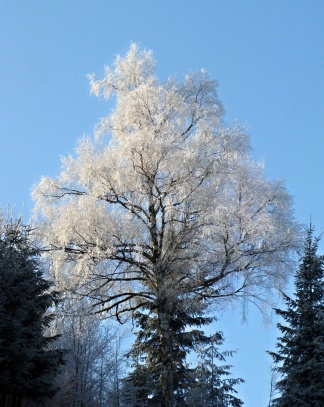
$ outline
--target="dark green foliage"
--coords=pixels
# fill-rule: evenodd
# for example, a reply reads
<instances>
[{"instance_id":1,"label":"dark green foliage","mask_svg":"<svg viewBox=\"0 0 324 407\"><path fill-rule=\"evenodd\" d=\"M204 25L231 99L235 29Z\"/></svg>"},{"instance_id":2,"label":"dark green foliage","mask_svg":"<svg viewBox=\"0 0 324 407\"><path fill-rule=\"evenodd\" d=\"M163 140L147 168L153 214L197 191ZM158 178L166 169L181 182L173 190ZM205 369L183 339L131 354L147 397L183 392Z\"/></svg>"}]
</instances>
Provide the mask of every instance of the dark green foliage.
<instances>
[{"instance_id":1,"label":"dark green foliage","mask_svg":"<svg viewBox=\"0 0 324 407\"><path fill-rule=\"evenodd\" d=\"M317 255L318 239L313 237L314 228L310 226L308 230L303 252L300 262L300 266L295 278L295 300L285 295L286 310L275 309L276 313L284 319L287 325L277 324L282 334L277 345L278 352L269 352L278 364L277 369L282 376L278 382L277 387L281 395L274 400L272 406L285 407L317 407L324 406L324 282L323 257Z\"/></svg>"},{"instance_id":2,"label":"dark green foliage","mask_svg":"<svg viewBox=\"0 0 324 407\"><path fill-rule=\"evenodd\" d=\"M216 359L224 362L226 356L232 356L231 352L220 353L217 347L223 343L223 338L221 332L209 337L201 329L188 329L192 327L200 327L211 323L213 319L204 317L199 313L192 313L183 311L178 303L177 310L173 311L170 324L172 331L173 381L175 407L224 406L240 407L243 403L231 394L235 392L234 386L242 382L242 379L224 379L224 376L230 375L229 370L231 366L226 365L220 367L216 365ZM161 372L161 349L158 319L155 310L151 309L146 313L137 313L135 318L138 329L136 340L129 354L132 359L134 370L129 374L124 383L124 391L128 398L126 406L139 407L145 406L152 407L159 407L162 399L160 380ZM197 366L193 367L187 360L188 355L198 351L201 363Z\"/></svg>"},{"instance_id":3,"label":"dark green foliage","mask_svg":"<svg viewBox=\"0 0 324 407\"><path fill-rule=\"evenodd\" d=\"M188 392L187 397L190 406L199 407L241 407L244 403L236 396L237 392L233 387L244 382L244 380L232 378L230 373L231 365L225 364L227 357L232 357L234 352L230 351L220 352L219 348L224 342L224 338L221 332L208 337L208 343L199 350L200 362L195 371L195 384Z\"/></svg>"},{"instance_id":4,"label":"dark green foliage","mask_svg":"<svg viewBox=\"0 0 324 407\"><path fill-rule=\"evenodd\" d=\"M43 271L38 258L38 250L32 245L29 236L31 232L18 221L1 222L0 251L0 388L3 405L7 399L7 405L19 405L21 398L26 398L34 400L40 400L53 394L55 390L52 386L53 378L62 362L63 356L61 350L51 350L49 346L55 339L54 337L44 337L44 330L49 324L53 317L46 312L58 298L58 292L50 291L51 285L43 276Z\"/></svg>"}]
</instances>

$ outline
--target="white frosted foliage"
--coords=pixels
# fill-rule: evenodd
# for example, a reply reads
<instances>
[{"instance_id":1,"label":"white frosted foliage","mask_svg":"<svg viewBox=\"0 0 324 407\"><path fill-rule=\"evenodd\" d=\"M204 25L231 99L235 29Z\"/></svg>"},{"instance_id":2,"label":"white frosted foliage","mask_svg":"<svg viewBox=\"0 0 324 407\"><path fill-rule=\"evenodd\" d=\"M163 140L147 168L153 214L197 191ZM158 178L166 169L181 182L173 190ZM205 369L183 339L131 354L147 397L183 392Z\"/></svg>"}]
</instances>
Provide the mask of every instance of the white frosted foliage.
<instances>
[{"instance_id":1,"label":"white frosted foliage","mask_svg":"<svg viewBox=\"0 0 324 407\"><path fill-rule=\"evenodd\" d=\"M291 253L298 243L298 231L292 215L291 200L282 183L265 179L262 164L252 162L250 154L249 138L238 125L229 127L224 124L222 106L217 96L217 85L204 70L188 74L180 84L174 77L162 84L154 74L155 62L151 51L141 51L135 43L125 57L118 56L111 67L106 67L103 79L90 78L92 92L107 99L113 96L116 100L115 108L109 116L102 119L96 128L94 140L87 138L80 140L75 155L63 159L63 170L57 179L43 177L33 191L42 236L59 282L89 295L108 312L121 316L123 312L142 307L149 303L166 301L170 310L181 296L192 308L196 300L217 301L224 297L249 296L255 301L264 301L264 293L285 282L290 272Z\"/></svg>"}]
</instances>

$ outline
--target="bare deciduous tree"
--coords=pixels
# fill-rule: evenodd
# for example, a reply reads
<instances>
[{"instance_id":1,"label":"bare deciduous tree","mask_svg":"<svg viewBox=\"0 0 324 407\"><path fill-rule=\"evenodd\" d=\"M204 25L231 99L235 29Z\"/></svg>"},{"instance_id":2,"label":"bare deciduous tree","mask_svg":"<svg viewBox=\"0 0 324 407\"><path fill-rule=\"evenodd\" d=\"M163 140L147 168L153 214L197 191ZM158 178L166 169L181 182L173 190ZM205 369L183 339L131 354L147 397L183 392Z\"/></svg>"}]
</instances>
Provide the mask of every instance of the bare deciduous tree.
<instances>
[{"instance_id":1,"label":"bare deciduous tree","mask_svg":"<svg viewBox=\"0 0 324 407\"><path fill-rule=\"evenodd\" d=\"M51 333L61 335L56 345L65 350L65 364L56 382L59 390L53 399L46 404L51 407L101 407L105 406L120 407L118 400L120 397L118 385L125 366L121 350L121 341L124 336L110 321L102 320L99 315L91 314L86 300L66 299L59 304L56 313L56 319L51 327Z\"/></svg>"}]
</instances>

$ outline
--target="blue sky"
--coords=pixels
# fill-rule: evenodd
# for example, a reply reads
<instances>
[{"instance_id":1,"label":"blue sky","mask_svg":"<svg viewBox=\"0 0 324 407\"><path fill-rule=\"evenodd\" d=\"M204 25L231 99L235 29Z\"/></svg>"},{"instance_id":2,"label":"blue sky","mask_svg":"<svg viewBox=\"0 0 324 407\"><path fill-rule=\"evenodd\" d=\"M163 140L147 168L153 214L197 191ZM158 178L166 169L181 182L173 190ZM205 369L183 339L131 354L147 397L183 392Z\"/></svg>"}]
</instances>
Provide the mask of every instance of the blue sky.
<instances>
[{"instance_id":1,"label":"blue sky","mask_svg":"<svg viewBox=\"0 0 324 407\"><path fill-rule=\"evenodd\" d=\"M318 232L324 231L324 160L324 2L320 0L179 0L118 0L57 0L53 1L33 0L0 0L0 206L14 205L17 214L24 204L24 215L27 220L31 209L30 188L43 175L56 176L60 170L60 156L73 152L77 139L84 134L91 134L99 118L107 114L112 107L91 95L86 74L94 72L100 77L103 73L104 65L112 62L116 54L125 54L131 42L138 42L143 48L153 49L161 80L174 73L180 77L188 71L204 67L218 80L220 97L227 112L226 120L230 123L235 119L248 126L255 160L263 159L266 163L266 172L269 178L284 178L289 191L294 196L296 219L302 223L308 223L311 215ZM240 394L248 407L267 407L270 375L268 371L266 349L273 349L277 333L274 326L264 327L261 316L251 308L248 325L241 325L239 311L225 313L220 324L227 339L226 348L239 350L231 361L235 366L235 375L243 377L247 382L239 388ZM323 241L319 249L323 252Z\"/></svg>"}]
</instances>

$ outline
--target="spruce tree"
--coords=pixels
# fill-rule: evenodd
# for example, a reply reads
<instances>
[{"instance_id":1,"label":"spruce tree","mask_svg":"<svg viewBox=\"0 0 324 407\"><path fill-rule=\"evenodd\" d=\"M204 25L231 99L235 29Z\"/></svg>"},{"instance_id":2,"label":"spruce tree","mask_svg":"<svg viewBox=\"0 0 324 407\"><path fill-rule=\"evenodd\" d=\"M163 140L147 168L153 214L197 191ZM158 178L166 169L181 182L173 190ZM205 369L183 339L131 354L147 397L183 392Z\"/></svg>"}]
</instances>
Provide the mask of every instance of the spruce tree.
<instances>
[{"instance_id":1,"label":"spruce tree","mask_svg":"<svg viewBox=\"0 0 324 407\"><path fill-rule=\"evenodd\" d=\"M226 364L226 359L233 356L234 351L221 351L220 348L224 342L224 337L222 332L218 332L208 337L206 345L199 349L200 362L195 371L196 380L194 386L188 391L187 398L190 406L199 407L241 407L244 403L236 396L237 392L235 386L244 382L242 378L233 378L230 371L231 365Z\"/></svg>"},{"instance_id":2,"label":"spruce tree","mask_svg":"<svg viewBox=\"0 0 324 407\"><path fill-rule=\"evenodd\" d=\"M44 278L44 273L39 260L39 250L32 245L30 238L30 230L22 224L21 220L13 221L0 219L0 404L8 407L12 406L19 407L24 399L37 400L42 400L54 393L53 380L55 374L63 362L63 355L61 350L52 350L50 345L56 337L45 337L44 332L53 317L47 310L58 300L58 293L51 290L51 283Z\"/></svg>"},{"instance_id":3,"label":"spruce tree","mask_svg":"<svg viewBox=\"0 0 324 407\"><path fill-rule=\"evenodd\" d=\"M200 328L211 323L215 319L202 316L202 310L193 312L187 309L180 303L172 312L171 320L172 338L174 403L176 407L219 406L223 407L228 406L239 407L244 403L231 394L237 391L233 387L244 380L227 378L231 365L218 366L216 360L224 362L227 356L231 356L232 352L220 352L219 347L224 341L222 332L208 337ZM129 374L124 383L124 392L128 395L127 405L134 407L157 407L161 405L161 385L159 381L161 366L161 359L159 327L156 312L153 307L145 313L137 312L135 318L138 329L137 337L129 355L132 359L134 370ZM198 352L201 363L196 367L192 367L187 359L188 355Z\"/></svg>"},{"instance_id":4,"label":"spruce tree","mask_svg":"<svg viewBox=\"0 0 324 407\"><path fill-rule=\"evenodd\" d=\"M281 395L272 401L272 405L279 407L317 407L324 406L324 282L323 257L317 254L319 239L313 236L314 230L311 224L308 229L300 264L295 279L295 290L294 298L284 295L287 310L275 309L276 313L286 322L285 326L279 322L278 326L282 334L277 345L278 352L269 352L278 365L277 369L281 375L281 379L277 382L277 388Z\"/></svg>"}]
</instances>

